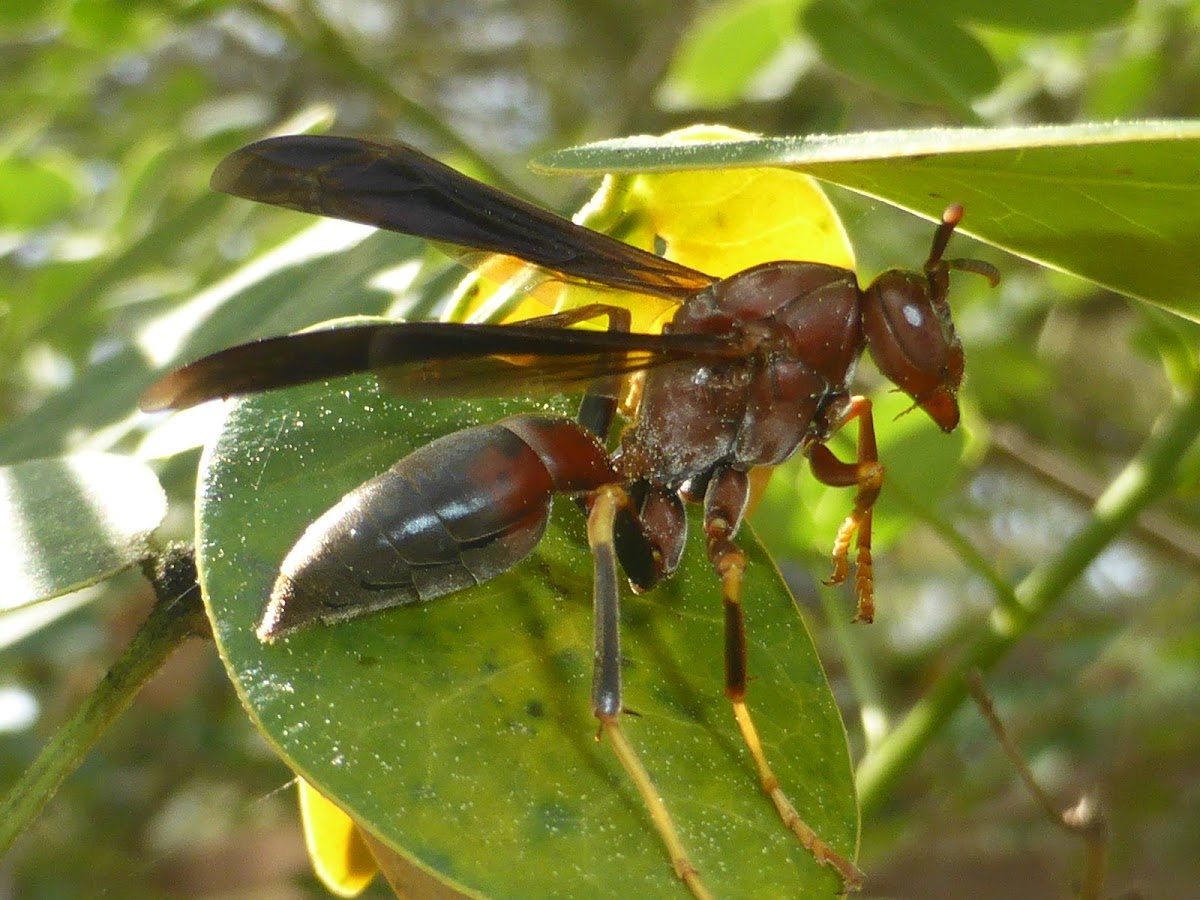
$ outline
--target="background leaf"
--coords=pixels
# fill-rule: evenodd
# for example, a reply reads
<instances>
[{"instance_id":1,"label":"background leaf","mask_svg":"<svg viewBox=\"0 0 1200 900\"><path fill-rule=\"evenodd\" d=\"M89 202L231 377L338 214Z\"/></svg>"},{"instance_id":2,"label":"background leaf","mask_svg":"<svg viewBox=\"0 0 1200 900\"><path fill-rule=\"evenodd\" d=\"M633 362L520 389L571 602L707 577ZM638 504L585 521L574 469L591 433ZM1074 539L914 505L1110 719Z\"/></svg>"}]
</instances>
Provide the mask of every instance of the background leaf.
<instances>
[{"instance_id":1,"label":"background leaf","mask_svg":"<svg viewBox=\"0 0 1200 900\"><path fill-rule=\"evenodd\" d=\"M978 119L975 106L1000 86L1006 69L1015 67L1004 52L1014 33L1080 32L1116 26L1131 15L1134 0L1107 0L1086 4L1021 2L996 4L980 0L951 4L933 0L727 0L704 7L685 33L659 92L659 101L669 107L721 109L740 101L774 99L786 94L800 78L825 64L885 95L948 109L965 122ZM988 28L1003 30L1004 34L987 33Z\"/></svg>"},{"instance_id":2,"label":"background leaf","mask_svg":"<svg viewBox=\"0 0 1200 900\"><path fill-rule=\"evenodd\" d=\"M52 598L97 582L146 558L151 551L150 536L166 515L166 497L155 475L143 464L123 456L100 454L82 454L70 457L36 460L0 468L0 611L13 609L40 600ZM44 515L44 510L54 510L53 517Z\"/></svg>"},{"instance_id":3,"label":"background leaf","mask_svg":"<svg viewBox=\"0 0 1200 900\"><path fill-rule=\"evenodd\" d=\"M51 162L10 158L0 161L0 227L16 230L43 226L62 216L76 198L78 193L73 178Z\"/></svg>"},{"instance_id":4,"label":"background leaf","mask_svg":"<svg viewBox=\"0 0 1200 900\"><path fill-rule=\"evenodd\" d=\"M716 109L725 107L753 92L753 82L796 35L799 11L806 0L727 0L707 6L695 20L676 52L659 92L660 99L666 106Z\"/></svg>"},{"instance_id":5,"label":"background leaf","mask_svg":"<svg viewBox=\"0 0 1200 900\"><path fill-rule=\"evenodd\" d=\"M981 42L952 19L941 5L863 3L859 0L815 0L803 11L803 28L821 47L830 62L852 76L879 86L902 99L946 106L968 120L974 119L970 100L996 87L1000 71Z\"/></svg>"},{"instance_id":6,"label":"background leaf","mask_svg":"<svg viewBox=\"0 0 1200 900\"><path fill-rule=\"evenodd\" d=\"M1034 30L1050 32L1099 28L1115 25L1131 13L1135 5L1135 0L1096 0L1085 4L1047 3L1040 0L1013 0L999 5L985 0L960 0L953 4L954 14L972 22L1005 28ZM935 1L923 5L941 6Z\"/></svg>"}]
</instances>

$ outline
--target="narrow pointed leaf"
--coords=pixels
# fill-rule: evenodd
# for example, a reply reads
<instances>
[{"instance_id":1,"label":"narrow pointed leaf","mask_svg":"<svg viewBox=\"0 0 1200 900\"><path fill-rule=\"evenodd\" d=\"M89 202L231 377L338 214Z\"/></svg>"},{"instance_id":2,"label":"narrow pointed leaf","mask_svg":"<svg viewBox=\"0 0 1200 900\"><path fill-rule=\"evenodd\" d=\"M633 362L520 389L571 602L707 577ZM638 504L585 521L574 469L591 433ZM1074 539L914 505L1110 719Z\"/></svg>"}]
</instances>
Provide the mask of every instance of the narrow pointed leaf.
<instances>
[{"instance_id":1,"label":"narrow pointed leaf","mask_svg":"<svg viewBox=\"0 0 1200 900\"><path fill-rule=\"evenodd\" d=\"M94 453L36 460L0 468L0 610L12 609L91 585L137 563L148 555L150 535L166 515L166 498L156 477L144 464L126 457Z\"/></svg>"},{"instance_id":2,"label":"narrow pointed leaf","mask_svg":"<svg viewBox=\"0 0 1200 900\"><path fill-rule=\"evenodd\" d=\"M985 129L928 129L825 136L770 138L678 146L642 137L608 142L553 153L540 161L541 167L565 172L636 171L771 166L792 168L934 219L949 202L962 202L967 212L961 231L1019 255L1200 321L1200 176L1200 121L1186 120Z\"/></svg>"}]
</instances>

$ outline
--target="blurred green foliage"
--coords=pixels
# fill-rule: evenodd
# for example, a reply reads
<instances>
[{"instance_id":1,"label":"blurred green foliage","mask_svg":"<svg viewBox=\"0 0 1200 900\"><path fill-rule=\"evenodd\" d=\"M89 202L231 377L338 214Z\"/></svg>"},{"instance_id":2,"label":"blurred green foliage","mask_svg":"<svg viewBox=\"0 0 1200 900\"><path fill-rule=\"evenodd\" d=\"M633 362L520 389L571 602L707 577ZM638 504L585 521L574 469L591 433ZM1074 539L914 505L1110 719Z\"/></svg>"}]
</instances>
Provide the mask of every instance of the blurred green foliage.
<instances>
[{"instance_id":1,"label":"blurred green foliage","mask_svg":"<svg viewBox=\"0 0 1200 900\"><path fill-rule=\"evenodd\" d=\"M269 131L321 127L398 136L563 211L586 192L583 184L531 176L527 159L570 144L712 120L774 135L954 124L1066 123L1095 118L1200 117L1200 5L1192 0L1009 3L949 2L754 0L721 3L417 2L8 0L0 9L0 463L93 450L153 458L172 505L162 537L188 537L197 454L188 435L149 432L133 405L157 367L210 348L188 340L200 321L239 340L305 326L337 314L384 312L407 289L447 283L439 264L377 280L400 261L433 259L401 238L329 232L289 276L306 300L283 308L221 305L261 254L291 247L306 221L209 194L206 177L222 154ZM824 535L797 531L808 476L796 465L777 475L755 523L796 592L844 710L856 758L873 749L970 639L986 631L997 599L991 575L1011 585L1062 546L1104 484L1137 450L1173 396L1195 380L1197 339L1193 323L959 239L955 255L986 257L1005 271L997 292L964 278L952 300L968 357L964 462L923 455L924 431L896 443L894 468L911 473L917 496L888 498L897 523L878 550L878 623L846 632L849 598L822 589ZM987 679L1040 780L1065 806L1096 785L1111 811L1111 889L1183 897L1200 881L1195 763L1200 751L1194 696L1200 685L1196 487L1200 453L1189 451L1169 499L1104 551L1064 600ZM0 865L0 892L24 897L323 896L307 873L285 770L248 722L209 646L180 652ZM864 819L862 865L872 876L868 896L1048 896L1068 893L1080 851L1041 818L977 714L962 709ZM33 626L0 618L0 784L10 784L123 644L148 600L140 579L123 574ZM865 275L924 258L927 224L839 189L834 193ZM314 278L324 307L309 306Z\"/></svg>"}]
</instances>

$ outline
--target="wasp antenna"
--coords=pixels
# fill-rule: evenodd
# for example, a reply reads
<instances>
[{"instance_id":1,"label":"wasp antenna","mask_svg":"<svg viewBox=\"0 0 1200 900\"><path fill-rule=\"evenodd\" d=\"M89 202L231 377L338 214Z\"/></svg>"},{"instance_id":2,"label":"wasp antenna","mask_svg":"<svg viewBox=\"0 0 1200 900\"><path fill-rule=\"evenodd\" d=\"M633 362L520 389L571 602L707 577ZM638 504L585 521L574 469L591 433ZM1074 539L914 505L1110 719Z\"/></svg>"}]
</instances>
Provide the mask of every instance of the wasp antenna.
<instances>
[{"instance_id":1,"label":"wasp antenna","mask_svg":"<svg viewBox=\"0 0 1200 900\"><path fill-rule=\"evenodd\" d=\"M997 287L1001 279L1000 271L992 264L982 260L965 258L959 259L944 260L944 265L950 269L977 274L987 279L991 287Z\"/></svg>"},{"instance_id":2,"label":"wasp antenna","mask_svg":"<svg viewBox=\"0 0 1200 900\"><path fill-rule=\"evenodd\" d=\"M962 204L952 204L945 209L942 215L942 219L934 237L929 257L924 266L924 270L928 273L933 271L940 264L949 240L957 226L963 218L964 210Z\"/></svg>"}]
</instances>

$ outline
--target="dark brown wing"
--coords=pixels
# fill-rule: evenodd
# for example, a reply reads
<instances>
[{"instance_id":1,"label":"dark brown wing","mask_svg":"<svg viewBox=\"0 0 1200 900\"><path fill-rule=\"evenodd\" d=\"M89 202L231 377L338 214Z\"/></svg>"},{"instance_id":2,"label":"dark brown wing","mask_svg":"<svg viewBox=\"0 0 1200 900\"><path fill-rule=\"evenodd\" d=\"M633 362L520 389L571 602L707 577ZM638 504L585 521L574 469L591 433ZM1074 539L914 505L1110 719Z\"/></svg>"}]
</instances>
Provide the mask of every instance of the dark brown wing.
<instances>
[{"instance_id":1,"label":"dark brown wing","mask_svg":"<svg viewBox=\"0 0 1200 900\"><path fill-rule=\"evenodd\" d=\"M370 225L482 251L507 254L574 278L680 301L710 285L717 279L575 224L566 219L464 175L401 142L318 135L294 135L267 139L236 150L220 163L210 180L214 189L248 199Z\"/></svg>"},{"instance_id":2,"label":"dark brown wing","mask_svg":"<svg viewBox=\"0 0 1200 900\"><path fill-rule=\"evenodd\" d=\"M362 372L377 371L385 385L397 391L420 395L493 396L562 391L582 387L605 375L622 374L686 359L700 363L741 358L749 349L727 335L647 334L513 325L466 325L454 323L419 322L359 325L270 338L225 349L167 374L144 394L139 404L146 411L185 408L207 400L282 388Z\"/></svg>"}]
</instances>

